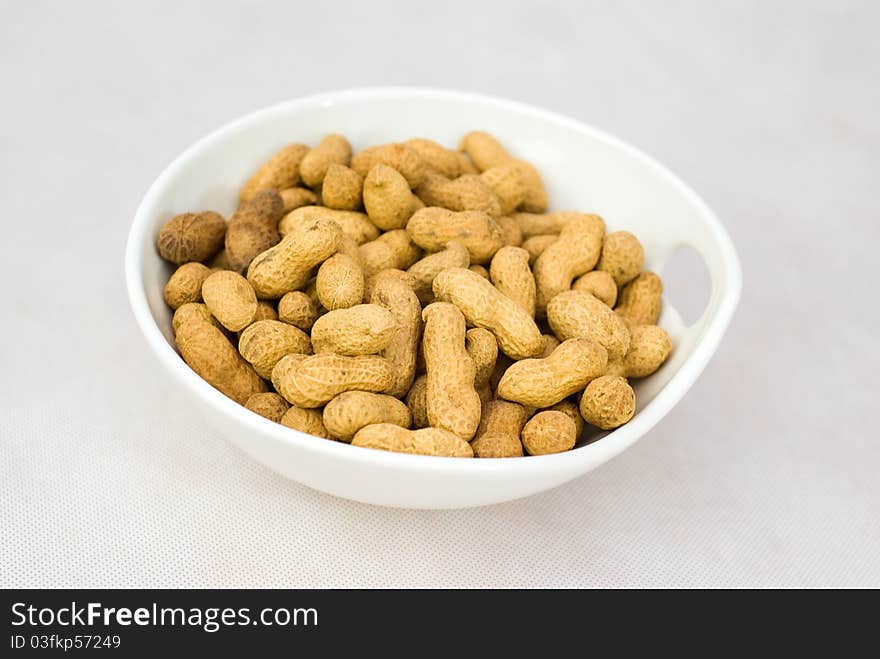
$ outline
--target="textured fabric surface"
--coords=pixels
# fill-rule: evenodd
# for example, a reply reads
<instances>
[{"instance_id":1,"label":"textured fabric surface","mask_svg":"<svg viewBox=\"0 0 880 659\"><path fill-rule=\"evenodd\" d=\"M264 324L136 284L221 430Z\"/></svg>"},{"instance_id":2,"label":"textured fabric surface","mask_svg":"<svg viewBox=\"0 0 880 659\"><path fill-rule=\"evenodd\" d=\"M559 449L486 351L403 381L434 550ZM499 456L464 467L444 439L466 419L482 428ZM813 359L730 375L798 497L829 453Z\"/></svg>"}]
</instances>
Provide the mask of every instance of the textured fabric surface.
<instances>
[{"instance_id":1,"label":"textured fabric surface","mask_svg":"<svg viewBox=\"0 0 880 659\"><path fill-rule=\"evenodd\" d=\"M0 586L487 586L880 586L880 445L874 419L880 361L876 281L878 214L880 48L874 34L880 8L872 2L574 3L494 2L305 4L181 3L18 3L5 5L0 67L4 87L0 214L3 231L0 415ZM195 139L242 113L304 93L370 84L436 85L501 95L549 107L610 131L656 155L697 189L724 220L741 252L745 283L741 306L717 355L684 401L635 447L587 476L549 493L505 505L467 511L423 512L380 509L336 499L284 480L218 439L182 401L144 346L127 306L122 275L123 246L131 218L144 191L165 165ZM669 294L688 300L697 286L672 278Z\"/></svg>"}]
</instances>

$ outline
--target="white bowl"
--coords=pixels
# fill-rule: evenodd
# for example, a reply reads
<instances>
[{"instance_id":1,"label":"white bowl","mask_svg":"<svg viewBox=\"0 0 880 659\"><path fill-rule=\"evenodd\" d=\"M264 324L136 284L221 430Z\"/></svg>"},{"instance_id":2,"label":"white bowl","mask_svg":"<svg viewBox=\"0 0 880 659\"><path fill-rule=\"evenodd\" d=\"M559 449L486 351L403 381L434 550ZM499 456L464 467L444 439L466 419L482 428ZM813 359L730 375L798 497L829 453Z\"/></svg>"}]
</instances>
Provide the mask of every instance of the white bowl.
<instances>
[{"instance_id":1,"label":"white bowl","mask_svg":"<svg viewBox=\"0 0 880 659\"><path fill-rule=\"evenodd\" d=\"M652 428L687 392L714 353L735 309L741 289L741 273L735 249L717 217L691 189L656 161L617 139L577 121L519 103L467 93L419 88L379 88L339 91L293 100L249 115L231 123L194 144L169 165L150 188L137 211L126 248L126 279L132 309L150 348L180 391L181 404L196 405L216 431L261 463L290 478L321 491L362 502L406 508L463 508L512 500L550 489L584 474L625 450ZM247 176L281 146L291 142L315 143L327 132L343 132L356 148L422 135L453 147L467 130L486 129L498 137L513 153L534 163L543 175L553 209L580 209L604 216L610 230L629 229L641 239L647 255L646 269L658 271L679 246L692 246L704 259L711 281L710 301L698 321L688 328L666 300L660 323L674 339L674 353L655 375L636 384L638 408L631 422L563 454L515 459L462 459L415 456L360 448L309 436L258 416L214 389L187 366L174 349L170 312L163 300L162 289L172 270L159 256L154 245L159 226L175 213L209 208L228 215L235 207L238 189Z\"/></svg>"}]
</instances>

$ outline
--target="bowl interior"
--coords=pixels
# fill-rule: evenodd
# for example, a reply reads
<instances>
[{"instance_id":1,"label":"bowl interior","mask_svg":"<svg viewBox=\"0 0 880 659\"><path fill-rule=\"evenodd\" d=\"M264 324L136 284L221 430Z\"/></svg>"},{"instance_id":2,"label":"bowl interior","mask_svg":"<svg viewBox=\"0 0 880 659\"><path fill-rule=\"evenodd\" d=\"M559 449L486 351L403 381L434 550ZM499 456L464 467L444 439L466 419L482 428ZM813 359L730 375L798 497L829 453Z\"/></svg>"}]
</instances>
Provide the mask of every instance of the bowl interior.
<instances>
[{"instance_id":1,"label":"bowl interior","mask_svg":"<svg viewBox=\"0 0 880 659\"><path fill-rule=\"evenodd\" d=\"M282 146L293 141L314 144L329 131L345 134L356 148L418 136L428 137L453 148L468 130L483 129L495 134L513 154L532 161L544 177L552 209L574 209L602 214L610 231L625 229L637 235L646 249L646 269L661 271L666 260L679 246L690 245L703 257L713 285L710 300L700 319L688 327L667 299L659 324L671 334L676 348L667 363L649 379L634 382L639 411L645 408L693 355L712 322L721 323L718 339L727 321L717 316L732 313L738 291L736 260L722 227L698 197L666 170L636 150L611 137L558 115L515 103L459 93L412 89L391 89L332 93L289 102L248 116L212 134L189 149L164 172L150 190L138 213L143 225L133 230L140 282L151 316L173 350L171 313L163 301L162 290L173 268L159 258L153 244L161 224L173 215L185 211L213 209L227 216L235 209L238 190L252 171Z\"/></svg>"}]
</instances>

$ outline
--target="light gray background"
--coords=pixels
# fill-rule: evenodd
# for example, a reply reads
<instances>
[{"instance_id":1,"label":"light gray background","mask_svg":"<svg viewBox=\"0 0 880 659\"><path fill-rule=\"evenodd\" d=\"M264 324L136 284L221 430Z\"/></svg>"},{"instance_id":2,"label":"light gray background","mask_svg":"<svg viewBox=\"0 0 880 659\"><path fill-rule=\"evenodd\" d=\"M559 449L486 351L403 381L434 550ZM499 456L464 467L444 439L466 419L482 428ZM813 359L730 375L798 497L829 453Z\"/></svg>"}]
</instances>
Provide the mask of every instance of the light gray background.
<instances>
[{"instance_id":1,"label":"light gray background","mask_svg":"<svg viewBox=\"0 0 880 659\"><path fill-rule=\"evenodd\" d=\"M371 2L345 3L82 3L1 2L0 77L3 85L0 220L2 228L2 341L0 345L0 586L880 586L880 451L877 432L878 314L880 43L876 38L880 6L871 2L576 3L500 2ZM217 438L179 398L149 354L129 312L123 284L123 245L134 210L153 179L180 151L199 137L243 113L298 95L337 88L379 84L430 85L491 93L545 106L606 129L655 155L695 187L723 219L740 251L745 281L742 302L718 354L684 401L634 448L596 471L554 491L515 503L468 511L422 512L378 509L325 496L276 476Z\"/></svg>"}]
</instances>

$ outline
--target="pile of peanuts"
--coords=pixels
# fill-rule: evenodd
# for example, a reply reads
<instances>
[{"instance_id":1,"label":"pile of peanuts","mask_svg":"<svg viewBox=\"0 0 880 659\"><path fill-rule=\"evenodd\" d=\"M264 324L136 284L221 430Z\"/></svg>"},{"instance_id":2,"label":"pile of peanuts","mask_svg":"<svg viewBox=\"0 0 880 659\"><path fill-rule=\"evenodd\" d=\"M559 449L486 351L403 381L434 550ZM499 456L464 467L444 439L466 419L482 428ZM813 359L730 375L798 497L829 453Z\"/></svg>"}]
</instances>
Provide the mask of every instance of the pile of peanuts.
<instances>
[{"instance_id":1,"label":"pile of peanuts","mask_svg":"<svg viewBox=\"0 0 880 659\"><path fill-rule=\"evenodd\" d=\"M178 215L165 222L156 240L160 256L178 266L165 287L177 348L188 365L212 386L259 415L314 436L381 450L447 457L510 457L556 453L573 449L586 423L607 431L628 422L635 412L635 395L628 379L650 376L663 364L673 347L669 335L656 325L661 309L662 282L656 274L642 271L645 251L636 237L627 231L608 233L600 216L570 211L547 212L547 195L540 175L532 165L511 155L492 135L471 131L454 150L424 138L375 146L356 153L343 135L326 135L314 149L301 143L286 146L255 172L239 192L239 207L227 220L213 210Z\"/></svg>"}]
</instances>

